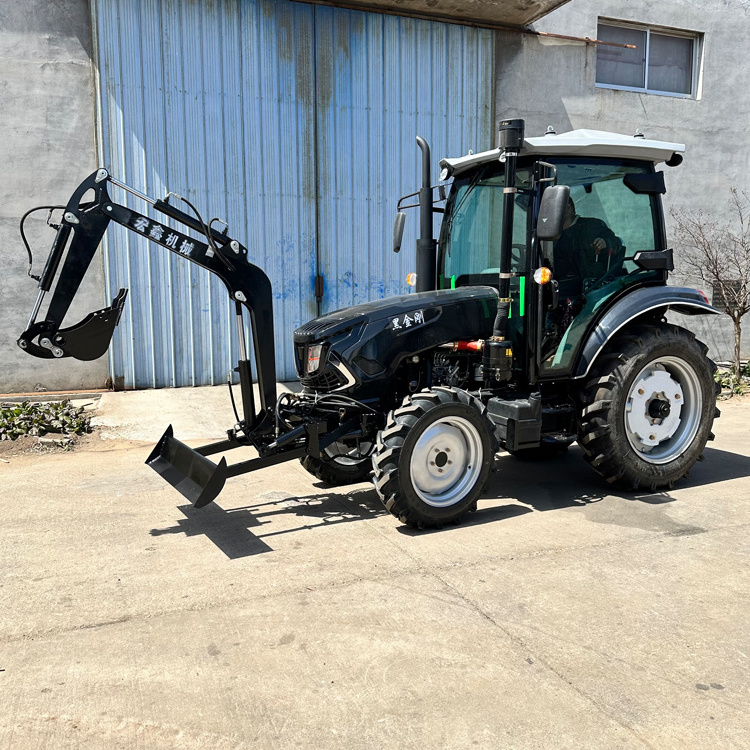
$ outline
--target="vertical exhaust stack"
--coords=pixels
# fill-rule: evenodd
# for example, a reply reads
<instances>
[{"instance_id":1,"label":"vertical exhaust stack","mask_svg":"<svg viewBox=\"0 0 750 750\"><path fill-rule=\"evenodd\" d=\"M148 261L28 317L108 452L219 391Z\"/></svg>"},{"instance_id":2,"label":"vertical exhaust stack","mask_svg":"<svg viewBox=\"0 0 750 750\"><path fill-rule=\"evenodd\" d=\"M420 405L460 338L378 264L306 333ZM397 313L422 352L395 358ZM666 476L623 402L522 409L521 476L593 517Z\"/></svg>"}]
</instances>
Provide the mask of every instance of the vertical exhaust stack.
<instances>
[{"instance_id":1,"label":"vertical exhaust stack","mask_svg":"<svg viewBox=\"0 0 750 750\"><path fill-rule=\"evenodd\" d=\"M485 380L488 384L510 380L512 373L513 355L511 342L507 338L507 327L511 302L510 297L511 263L513 217L517 188L515 187L517 158L524 141L525 122L521 119L503 120L499 124L499 147L502 152L500 159L505 161L505 186L503 192L503 229L501 241L498 308L491 338L485 343L483 362Z\"/></svg>"},{"instance_id":2,"label":"vertical exhaust stack","mask_svg":"<svg viewBox=\"0 0 750 750\"><path fill-rule=\"evenodd\" d=\"M420 222L420 235L417 241L416 254L416 271L417 277L416 292L429 291L436 289L436 255L437 243L433 236L433 207L430 162L430 148L426 140L420 136L416 136L416 140L422 152L422 186L419 192Z\"/></svg>"}]
</instances>

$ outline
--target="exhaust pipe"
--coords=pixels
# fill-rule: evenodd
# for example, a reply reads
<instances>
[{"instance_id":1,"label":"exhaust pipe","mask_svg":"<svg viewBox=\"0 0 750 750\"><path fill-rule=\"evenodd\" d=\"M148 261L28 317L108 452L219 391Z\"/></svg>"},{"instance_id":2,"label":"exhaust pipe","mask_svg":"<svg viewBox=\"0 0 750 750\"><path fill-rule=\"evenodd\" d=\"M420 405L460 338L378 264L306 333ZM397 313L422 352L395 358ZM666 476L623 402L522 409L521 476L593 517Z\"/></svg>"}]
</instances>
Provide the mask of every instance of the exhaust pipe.
<instances>
[{"instance_id":1,"label":"exhaust pipe","mask_svg":"<svg viewBox=\"0 0 750 750\"><path fill-rule=\"evenodd\" d=\"M436 286L436 253L437 243L433 236L433 207L430 164L430 148L426 140L420 136L416 136L416 140L422 152L422 186L419 192L420 222L420 236L417 241L416 252L416 271L417 275L416 290L418 292L434 290Z\"/></svg>"}]
</instances>

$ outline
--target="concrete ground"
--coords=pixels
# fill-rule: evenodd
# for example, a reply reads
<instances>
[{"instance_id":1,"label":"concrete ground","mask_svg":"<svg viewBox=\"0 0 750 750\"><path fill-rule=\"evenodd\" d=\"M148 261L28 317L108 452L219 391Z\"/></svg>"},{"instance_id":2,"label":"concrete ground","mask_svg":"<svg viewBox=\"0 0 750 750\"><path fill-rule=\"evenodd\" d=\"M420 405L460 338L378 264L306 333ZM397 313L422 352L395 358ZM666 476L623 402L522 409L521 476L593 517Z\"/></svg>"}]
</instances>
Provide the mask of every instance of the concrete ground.
<instances>
[{"instance_id":1,"label":"concrete ground","mask_svg":"<svg viewBox=\"0 0 750 750\"><path fill-rule=\"evenodd\" d=\"M294 462L230 480L215 504L197 512L142 462L169 421L186 441L218 437L233 421L224 388L106 394L99 411L102 438L72 453L19 456L0 463L0 707L0 749L323 748L750 748L750 403L724 403L715 441L688 479L667 495L613 495L585 465L576 447L565 457L531 465L501 454L487 494L466 523L437 532L415 533L384 512L371 486L327 489Z\"/></svg>"}]
</instances>

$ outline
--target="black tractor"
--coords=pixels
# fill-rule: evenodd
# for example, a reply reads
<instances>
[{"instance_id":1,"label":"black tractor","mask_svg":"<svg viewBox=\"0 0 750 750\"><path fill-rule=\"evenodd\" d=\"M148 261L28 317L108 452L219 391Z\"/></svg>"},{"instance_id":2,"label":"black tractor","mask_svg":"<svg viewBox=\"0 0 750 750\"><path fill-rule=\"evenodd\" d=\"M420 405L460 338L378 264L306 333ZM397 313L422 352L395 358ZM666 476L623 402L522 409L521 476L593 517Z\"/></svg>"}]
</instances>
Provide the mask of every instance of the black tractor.
<instances>
[{"instance_id":1,"label":"black tractor","mask_svg":"<svg viewBox=\"0 0 750 750\"><path fill-rule=\"evenodd\" d=\"M122 289L110 306L65 329L63 318L110 221L114 221L220 276L235 306L241 352L238 368L243 410L226 439L193 450L175 438L170 425L146 462L199 508L215 500L227 478L295 458L312 474L330 484L356 483L372 477L386 509L410 527L428 528L458 521L475 506L500 448L526 461L555 455L577 440L589 465L616 488L653 490L672 487L700 458L717 415L713 369L705 347L688 330L665 321L669 311L690 315L716 314L702 292L666 285L674 254L667 244L661 198L666 186L657 165L678 166L684 146L590 130L525 138L522 119L500 122L498 149L441 162L440 186L431 186L429 147L422 138L422 186L417 195L420 217L415 292L338 311L313 320L294 332L294 353L302 391L276 396L271 285L264 271L248 262L246 247L209 224L180 196L152 201L100 169L81 184L63 210L29 324L17 343L37 357L93 359L105 353L128 293ZM111 201L109 184L138 195L173 222L167 225ZM243 315L246 309L251 317L259 396L256 407ZM208 457L244 446L258 454L232 465ZM398 212L394 232L394 250L399 251L406 214ZM45 318L38 321L43 299L58 278ZM438 240L431 236L435 211L444 214ZM194 231L192 237L175 230L174 221ZM447 200L441 183L453 178ZM176 206L184 200L190 213Z\"/></svg>"}]
</instances>

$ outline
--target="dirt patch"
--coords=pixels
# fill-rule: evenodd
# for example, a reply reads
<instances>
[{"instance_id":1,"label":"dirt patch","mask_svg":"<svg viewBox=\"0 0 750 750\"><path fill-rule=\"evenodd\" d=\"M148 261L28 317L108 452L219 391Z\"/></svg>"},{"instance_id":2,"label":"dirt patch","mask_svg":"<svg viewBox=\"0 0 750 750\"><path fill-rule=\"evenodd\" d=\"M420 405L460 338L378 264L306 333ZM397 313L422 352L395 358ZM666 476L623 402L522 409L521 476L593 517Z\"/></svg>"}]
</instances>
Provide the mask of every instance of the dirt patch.
<instances>
[{"instance_id":1,"label":"dirt patch","mask_svg":"<svg viewBox=\"0 0 750 750\"><path fill-rule=\"evenodd\" d=\"M750 405L750 391L749 393L730 395L732 394L721 394L718 398L718 403L724 405L730 404L740 406L746 406Z\"/></svg>"},{"instance_id":2,"label":"dirt patch","mask_svg":"<svg viewBox=\"0 0 750 750\"><path fill-rule=\"evenodd\" d=\"M90 433L78 436L65 437L50 432L42 438L26 435L19 436L17 439L0 441L0 459L7 460L13 457L31 454L43 454L69 452L74 450L90 448L94 443L98 443L100 439L95 429Z\"/></svg>"}]
</instances>

